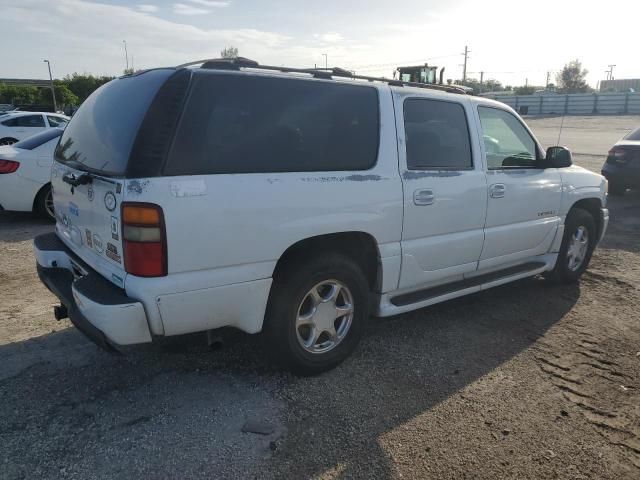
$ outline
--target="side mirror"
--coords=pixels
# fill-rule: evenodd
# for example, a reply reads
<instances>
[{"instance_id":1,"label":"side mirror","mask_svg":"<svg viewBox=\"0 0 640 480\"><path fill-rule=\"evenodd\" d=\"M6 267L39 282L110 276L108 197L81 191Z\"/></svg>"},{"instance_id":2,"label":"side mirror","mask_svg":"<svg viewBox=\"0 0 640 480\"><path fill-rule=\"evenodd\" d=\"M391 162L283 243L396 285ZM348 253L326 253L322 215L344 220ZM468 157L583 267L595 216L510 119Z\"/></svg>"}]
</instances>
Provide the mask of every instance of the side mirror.
<instances>
[{"instance_id":1,"label":"side mirror","mask_svg":"<svg viewBox=\"0 0 640 480\"><path fill-rule=\"evenodd\" d=\"M571 152L567 148L560 146L552 146L547 149L546 154L546 163L549 168L561 168L568 167L572 165L572 156Z\"/></svg>"}]
</instances>

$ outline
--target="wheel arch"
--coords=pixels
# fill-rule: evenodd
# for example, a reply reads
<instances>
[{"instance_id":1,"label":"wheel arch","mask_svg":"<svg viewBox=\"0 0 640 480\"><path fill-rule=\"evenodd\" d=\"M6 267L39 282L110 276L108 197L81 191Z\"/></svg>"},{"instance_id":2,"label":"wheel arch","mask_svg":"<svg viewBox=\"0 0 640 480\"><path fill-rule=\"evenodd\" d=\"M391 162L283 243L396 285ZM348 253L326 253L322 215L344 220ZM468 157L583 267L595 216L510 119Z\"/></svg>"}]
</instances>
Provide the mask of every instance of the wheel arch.
<instances>
[{"instance_id":1,"label":"wheel arch","mask_svg":"<svg viewBox=\"0 0 640 480\"><path fill-rule=\"evenodd\" d=\"M601 211L602 207L602 201L598 198L584 198L577 201L570 206L569 213L573 210L578 208L586 211L590 213L595 221L598 232L597 233L597 238L599 238L603 228L602 221Z\"/></svg>"},{"instance_id":2,"label":"wheel arch","mask_svg":"<svg viewBox=\"0 0 640 480\"><path fill-rule=\"evenodd\" d=\"M357 262L367 278L371 291L380 291L382 283L382 267L380 259L380 253L377 241L371 234L360 231L347 231L313 236L298 241L287 248L277 261L273 274L274 281L282 274L287 266L294 262L309 258L311 252L315 255L327 252L336 252L345 254Z\"/></svg>"},{"instance_id":3,"label":"wheel arch","mask_svg":"<svg viewBox=\"0 0 640 480\"><path fill-rule=\"evenodd\" d=\"M49 181L40 187L34 197L32 205L32 211L37 213L38 209L38 202L41 195L47 187L51 187L51 182Z\"/></svg>"}]
</instances>

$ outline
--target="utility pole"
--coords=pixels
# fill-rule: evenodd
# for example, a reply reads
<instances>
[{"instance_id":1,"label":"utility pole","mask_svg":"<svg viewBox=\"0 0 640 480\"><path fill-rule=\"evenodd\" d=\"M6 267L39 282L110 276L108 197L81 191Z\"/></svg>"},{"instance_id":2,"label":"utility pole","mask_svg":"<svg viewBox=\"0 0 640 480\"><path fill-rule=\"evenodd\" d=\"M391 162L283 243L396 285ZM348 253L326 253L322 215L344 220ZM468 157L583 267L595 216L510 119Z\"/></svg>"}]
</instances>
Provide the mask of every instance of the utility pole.
<instances>
[{"instance_id":1,"label":"utility pole","mask_svg":"<svg viewBox=\"0 0 640 480\"><path fill-rule=\"evenodd\" d=\"M50 87L52 94L53 99L54 111L57 112L57 104L56 100L54 87L51 70L50 64L49 60L46 59L42 62L46 62L48 66L49 75L50 79Z\"/></svg>"},{"instance_id":2,"label":"utility pole","mask_svg":"<svg viewBox=\"0 0 640 480\"><path fill-rule=\"evenodd\" d=\"M462 80L465 81L466 81L467 65L469 51L467 46L465 44L465 50L463 54L461 55L464 55L463 73L463 77Z\"/></svg>"},{"instance_id":3,"label":"utility pole","mask_svg":"<svg viewBox=\"0 0 640 480\"><path fill-rule=\"evenodd\" d=\"M328 69L328 54L326 53L321 54L325 57L325 69Z\"/></svg>"},{"instance_id":4,"label":"utility pole","mask_svg":"<svg viewBox=\"0 0 640 480\"><path fill-rule=\"evenodd\" d=\"M551 72L547 71L546 76L546 80L545 89L549 86L550 78L550 73Z\"/></svg>"},{"instance_id":5,"label":"utility pole","mask_svg":"<svg viewBox=\"0 0 640 480\"><path fill-rule=\"evenodd\" d=\"M609 80L613 80L614 79L613 74L613 68L617 65L613 64L609 64L611 65L608 65L609 69Z\"/></svg>"},{"instance_id":6,"label":"utility pole","mask_svg":"<svg viewBox=\"0 0 640 480\"><path fill-rule=\"evenodd\" d=\"M128 56L127 45L126 40L123 40L124 48L125 52L126 70L127 72L129 69Z\"/></svg>"},{"instance_id":7,"label":"utility pole","mask_svg":"<svg viewBox=\"0 0 640 480\"><path fill-rule=\"evenodd\" d=\"M480 74L480 93L482 93L483 89L483 83L484 71L481 71Z\"/></svg>"}]
</instances>

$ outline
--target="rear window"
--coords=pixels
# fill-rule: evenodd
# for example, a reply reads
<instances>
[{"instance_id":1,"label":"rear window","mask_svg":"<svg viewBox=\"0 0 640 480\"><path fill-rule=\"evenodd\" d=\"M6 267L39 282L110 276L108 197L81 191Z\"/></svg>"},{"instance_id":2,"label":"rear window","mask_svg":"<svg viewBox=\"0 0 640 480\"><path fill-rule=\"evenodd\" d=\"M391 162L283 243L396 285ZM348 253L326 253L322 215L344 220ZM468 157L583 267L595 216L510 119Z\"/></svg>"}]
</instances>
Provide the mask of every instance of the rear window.
<instances>
[{"instance_id":1,"label":"rear window","mask_svg":"<svg viewBox=\"0 0 640 480\"><path fill-rule=\"evenodd\" d=\"M376 162L379 137L379 111L377 90L371 87L309 80L202 72L194 77L191 94L184 112L165 171L167 175L234 173L286 172L365 170L371 168Z\"/></svg>"},{"instance_id":2,"label":"rear window","mask_svg":"<svg viewBox=\"0 0 640 480\"><path fill-rule=\"evenodd\" d=\"M57 138L62 134L62 130L58 128L49 128L49 129L31 136L26 139L16 143L13 146L16 148L27 150L32 150L55 138Z\"/></svg>"},{"instance_id":3,"label":"rear window","mask_svg":"<svg viewBox=\"0 0 640 480\"><path fill-rule=\"evenodd\" d=\"M624 139L634 141L640 141L640 128L638 128L625 136Z\"/></svg>"},{"instance_id":4,"label":"rear window","mask_svg":"<svg viewBox=\"0 0 640 480\"><path fill-rule=\"evenodd\" d=\"M147 71L141 74L112 80L95 91L82 105L67 125L55 153L56 160L76 168L103 174L109 176L121 176L125 174L132 146L145 115L157 91L174 70L168 69Z\"/></svg>"}]
</instances>

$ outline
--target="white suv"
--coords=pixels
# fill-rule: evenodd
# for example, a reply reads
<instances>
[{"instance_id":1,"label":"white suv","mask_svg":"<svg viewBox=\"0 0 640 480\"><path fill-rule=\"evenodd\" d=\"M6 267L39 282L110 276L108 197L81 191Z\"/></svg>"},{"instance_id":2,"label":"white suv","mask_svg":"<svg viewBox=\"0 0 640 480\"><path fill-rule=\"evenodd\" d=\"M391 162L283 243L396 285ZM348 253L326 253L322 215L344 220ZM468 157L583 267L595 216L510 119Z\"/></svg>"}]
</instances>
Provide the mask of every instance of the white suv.
<instances>
[{"instance_id":1,"label":"white suv","mask_svg":"<svg viewBox=\"0 0 640 480\"><path fill-rule=\"evenodd\" d=\"M390 316L540 273L559 281L576 281L588 265L592 252L608 227L605 178L572 164L569 150L553 146L546 153L517 114L504 104L462 94L447 86L423 88L390 80L356 78L341 70L307 71L261 66L241 58L234 61L209 61L196 68L157 69L115 79L99 89L83 103L60 139L52 172L57 231L34 239L40 278L63 302L55 311L57 319L68 316L79 329L105 348L149 342L157 338L231 326L250 333L264 331L275 356L295 372L315 373L334 367L353 351L370 316Z\"/></svg>"}]
</instances>

